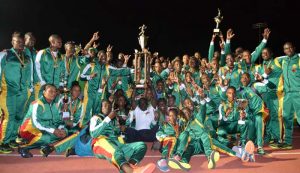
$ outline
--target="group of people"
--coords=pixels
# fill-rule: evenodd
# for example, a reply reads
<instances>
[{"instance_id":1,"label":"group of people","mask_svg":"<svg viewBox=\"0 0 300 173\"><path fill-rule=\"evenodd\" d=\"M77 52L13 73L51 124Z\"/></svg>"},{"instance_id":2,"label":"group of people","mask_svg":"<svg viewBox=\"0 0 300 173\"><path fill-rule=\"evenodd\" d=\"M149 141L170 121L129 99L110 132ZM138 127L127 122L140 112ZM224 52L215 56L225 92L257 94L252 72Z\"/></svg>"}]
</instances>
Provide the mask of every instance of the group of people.
<instances>
[{"instance_id":1,"label":"group of people","mask_svg":"<svg viewBox=\"0 0 300 173\"><path fill-rule=\"evenodd\" d=\"M70 40L64 44L65 54L61 54L62 38L54 34L49 37L49 47L38 51L35 48L36 37L30 31L23 36L18 31L12 34L12 48L0 52L0 73L1 77L0 88L0 153L10 153L16 148L23 158L33 157L30 149L39 148L45 158L53 151L60 153L64 152L67 157L71 155L90 156L108 160L121 172L153 172L156 166L164 172L174 169L191 170L190 159L194 155L203 153L208 159L208 169L214 169L220 157L219 152L240 158L243 162L255 161L254 148L259 155L266 154L263 148L265 143L274 149L293 149L292 138L295 115L299 124L300 120L300 81L300 54L296 54L294 45L287 41L283 46L284 56L274 57L271 49L266 46L271 32L267 27L263 33L263 39L253 52L241 47L231 50L231 42L235 34L231 28L226 33L226 39L221 32L212 34L207 59L197 52L192 56L187 54L172 60L154 53L147 53L151 60L150 73L145 73L142 66L139 71L144 80L135 81L135 71L137 64L134 60L130 62L131 56L120 52L115 58L110 45L104 50L98 50L99 32L94 33L90 41L82 49ZM152 148L161 151L161 157L156 164L150 163L144 166L136 166L144 157L147 150L146 142L153 142ZM215 50L216 38L220 38L219 50ZM137 87L136 83L142 83L144 87ZM258 62L260 56L263 62Z\"/></svg>"}]
</instances>

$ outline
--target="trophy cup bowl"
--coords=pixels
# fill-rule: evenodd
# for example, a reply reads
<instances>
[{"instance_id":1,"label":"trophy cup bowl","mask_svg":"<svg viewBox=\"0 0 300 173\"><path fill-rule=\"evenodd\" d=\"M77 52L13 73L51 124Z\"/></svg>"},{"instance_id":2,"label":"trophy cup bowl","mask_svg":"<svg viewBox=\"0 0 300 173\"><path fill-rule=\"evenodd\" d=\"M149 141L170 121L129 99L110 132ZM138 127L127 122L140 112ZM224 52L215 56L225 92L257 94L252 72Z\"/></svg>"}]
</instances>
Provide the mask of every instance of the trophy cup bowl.
<instances>
[{"instance_id":1,"label":"trophy cup bowl","mask_svg":"<svg viewBox=\"0 0 300 173\"><path fill-rule=\"evenodd\" d=\"M147 45L148 37L143 34L141 36L140 35L138 39L139 43L140 47L141 45L142 52L144 50Z\"/></svg>"}]
</instances>

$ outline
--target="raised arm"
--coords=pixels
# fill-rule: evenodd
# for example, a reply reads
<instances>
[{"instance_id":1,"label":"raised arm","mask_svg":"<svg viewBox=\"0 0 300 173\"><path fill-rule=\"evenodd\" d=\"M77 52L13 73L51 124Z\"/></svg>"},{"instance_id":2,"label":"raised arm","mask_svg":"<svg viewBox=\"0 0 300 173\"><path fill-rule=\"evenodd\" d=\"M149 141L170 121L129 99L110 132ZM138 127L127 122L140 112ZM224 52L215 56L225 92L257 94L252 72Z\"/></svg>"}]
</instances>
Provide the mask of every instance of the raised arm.
<instances>
[{"instance_id":1,"label":"raised arm","mask_svg":"<svg viewBox=\"0 0 300 173\"><path fill-rule=\"evenodd\" d=\"M230 46L231 42L230 44L232 38L236 35L234 34L232 29L231 28L227 30L226 39L225 47L224 49L225 53L225 56L230 53L231 53L231 44Z\"/></svg>"},{"instance_id":2,"label":"raised arm","mask_svg":"<svg viewBox=\"0 0 300 173\"><path fill-rule=\"evenodd\" d=\"M212 36L209 48L208 55L209 62L211 62L214 54L214 41L216 36L215 32Z\"/></svg>"},{"instance_id":3,"label":"raised arm","mask_svg":"<svg viewBox=\"0 0 300 173\"><path fill-rule=\"evenodd\" d=\"M263 38L262 42L256 47L255 52L254 50L251 54L251 63L254 64L255 62L261 54L263 49L265 48L267 41L271 32L269 28L265 28L267 29L264 29Z\"/></svg>"},{"instance_id":4,"label":"raised arm","mask_svg":"<svg viewBox=\"0 0 300 173\"><path fill-rule=\"evenodd\" d=\"M89 48L93 46L94 42L98 40L100 38L99 33L98 31L94 33L90 41L85 45L84 50L87 51L88 51Z\"/></svg>"}]
</instances>

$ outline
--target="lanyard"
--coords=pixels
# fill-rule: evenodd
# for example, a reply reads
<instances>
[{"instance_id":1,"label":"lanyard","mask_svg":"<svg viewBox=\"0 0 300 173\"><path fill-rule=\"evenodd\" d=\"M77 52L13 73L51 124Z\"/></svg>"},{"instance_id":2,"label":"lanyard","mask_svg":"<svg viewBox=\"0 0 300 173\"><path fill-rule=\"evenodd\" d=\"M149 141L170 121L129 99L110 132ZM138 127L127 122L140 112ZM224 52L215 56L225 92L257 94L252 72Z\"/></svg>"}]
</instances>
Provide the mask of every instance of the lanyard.
<instances>
[{"instance_id":1,"label":"lanyard","mask_svg":"<svg viewBox=\"0 0 300 173\"><path fill-rule=\"evenodd\" d=\"M24 62L24 55L22 52L21 57L19 56L17 52L13 49L13 51L16 56L21 64L22 69L25 65Z\"/></svg>"},{"instance_id":2,"label":"lanyard","mask_svg":"<svg viewBox=\"0 0 300 173\"><path fill-rule=\"evenodd\" d=\"M54 63L54 68L57 68L58 67L57 60L57 56L56 58L50 49L50 53L53 59Z\"/></svg>"}]
</instances>

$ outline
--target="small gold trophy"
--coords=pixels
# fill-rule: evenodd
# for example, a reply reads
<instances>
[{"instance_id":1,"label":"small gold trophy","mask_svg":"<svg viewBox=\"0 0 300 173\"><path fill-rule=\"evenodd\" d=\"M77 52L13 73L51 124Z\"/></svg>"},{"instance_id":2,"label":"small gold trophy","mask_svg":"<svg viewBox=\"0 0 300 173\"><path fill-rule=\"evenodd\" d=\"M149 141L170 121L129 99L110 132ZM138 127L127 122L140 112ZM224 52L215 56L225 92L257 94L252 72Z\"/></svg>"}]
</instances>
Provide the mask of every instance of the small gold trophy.
<instances>
[{"instance_id":1,"label":"small gold trophy","mask_svg":"<svg viewBox=\"0 0 300 173\"><path fill-rule=\"evenodd\" d=\"M238 107L239 112L244 112L248 105L248 100L244 99L237 99ZM245 119L240 118L238 121L238 124L245 124Z\"/></svg>"},{"instance_id":2,"label":"small gold trophy","mask_svg":"<svg viewBox=\"0 0 300 173\"><path fill-rule=\"evenodd\" d=\"M221 16L221 12L219 8L218 9L218 16L214 17L214 21L216 22L216 27L213 31L214 33L218 35L219 33L220 35L220 31L219 26L222 20L223 20L223 16Z\"/></svg>"}]
</instances>

